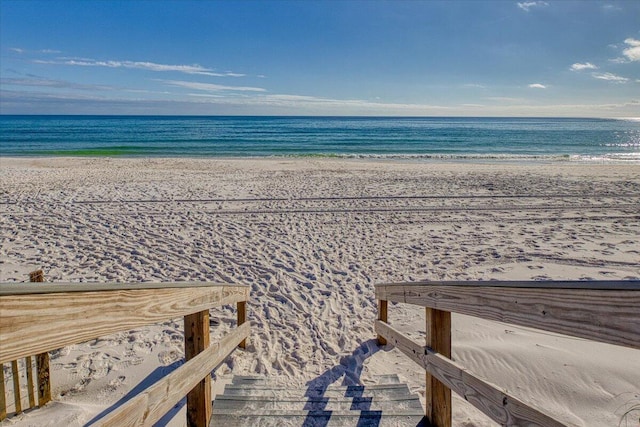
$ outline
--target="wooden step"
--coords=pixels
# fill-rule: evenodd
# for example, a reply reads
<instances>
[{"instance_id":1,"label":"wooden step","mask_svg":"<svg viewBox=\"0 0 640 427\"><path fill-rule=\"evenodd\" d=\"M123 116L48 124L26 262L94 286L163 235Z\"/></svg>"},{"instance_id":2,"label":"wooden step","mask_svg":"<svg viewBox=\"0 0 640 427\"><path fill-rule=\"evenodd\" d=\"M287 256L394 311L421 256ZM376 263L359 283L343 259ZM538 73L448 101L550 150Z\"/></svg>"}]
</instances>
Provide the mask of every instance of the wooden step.
<instances>
[{"instance_id":1,"label":"wooden step","mask_svg":"<svg viewBox=\"0 0 640 427\"><path fill-rule=\"evenodd\" d=\"M243 385L260 386L273 384L273 381L268 378L269 377L250 375L235 375L232 379L232 384L237 386ZM373 377L377 384L381 385L386 384L400 384L401 382L397 374L386 374L384 375L378 375Z\"/></svg>"},{"instance_id":2,"label":"wooden step","mask_svg":"<svg viewBox=\"0 0 640 427\"><path fill-rule=\"evenodd\" d=\"M362 411L371 410L393 411L414 410L422 411L422 406L417 396L405 396L398 398L380 400L369 397L339 398L330 398L326 397L318 398L285 398L241 396L230 396L222 395L215 398L213 405L214 410L228 410L232 409L243 411L274 410L304 410L308 411L329 410L333 411L348 410Z\"/></svg>"},{"instance_id":3,"label":"wooden step","mask_svg":"<svg viewBox=\"0 0 640 427\"><path fill-rule=\"evenodd\" d=\"M347 427L351 426L364 427L429 427L428 423L421 414L399 414L389 415L376 411L358 413L353 411L340 412L326 411L315 411L317 412L287 413L278 412L271 414L250 415L246 414L224 414L214 413L211 420L210 427L227 427L231 426L238 427L287 427L291 426L316 427Z\"/></svg>"},{"instance_id":4,"label":"wooden step","mask_svg":"<svg viewBox=\"0 0 640 427\"><path fill-rule=\"evenodd\" d=\"M407 385L401 382L397 375L384 375L375 378L377 384L369 385L334 385L320 386L314 383L305 387L289 387L276 384L267 378L256 376L234 376L231 384L225 385L224 394L216 396L213 404L211 426L265 427L278 426L327 427L403 427L426 426L423 408L417 395L411 393Z\"/></svg>"},{"instance_id":5,"label":"wooden step","mask_svg":"<svg viewBox=\"0 0 640 427\"><path fill-rule=\"evenodd\" d=\"M378 375L373 377L377 382L379 384L399 384L402 382L401 381L397 374L386 374L384 375Z\"/></svg>"},{"instance_id":6,"label":"wooden step","mask_svg":"<svg viewBox=\"0 0 640 427\"><path fill-rule=\"evenodd\" d=\"M237 386L232 384L225 386L224 395L255 396L272 396L280 398L293 397L353 397L368 396L375 397L410 396L411 394L406 384L389 384L365 386L330 386L326 388L305 388L299 389L283 387L251 386L245 385Z\"/></svg>"}]
</instances>

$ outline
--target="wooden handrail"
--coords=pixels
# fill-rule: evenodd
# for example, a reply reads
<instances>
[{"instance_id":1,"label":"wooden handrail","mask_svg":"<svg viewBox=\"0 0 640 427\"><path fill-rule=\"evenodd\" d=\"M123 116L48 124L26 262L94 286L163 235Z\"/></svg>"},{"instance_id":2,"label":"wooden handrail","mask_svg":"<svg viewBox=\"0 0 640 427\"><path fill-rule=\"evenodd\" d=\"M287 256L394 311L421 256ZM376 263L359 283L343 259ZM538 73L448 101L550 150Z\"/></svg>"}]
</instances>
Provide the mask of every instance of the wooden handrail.
<instances>
[{"instance_id":1,"label":"wooden handrail","mask_svg":"<svg viewBox=\"0 0 640 427\"><path fill-rule=\"evenodd\" d=\"M250 330L249 324L245 323L223 338L218 342L213 344L192 359L128 401L121 408L93 425L118 427L127 426L152 425L158 421L190 391L204 376L208 376L249 334ZM206 405L211 406L210 400Z\"/></svg>"},{"instance_id":2,"label":"wooden handrail","mask_svg":"<svg viewBox=\"0 0 640 427\"><path fill-rule=\"evenodd\" d=\"M96 425L152 425L186 395L189 425L207 427L211 415L210 374L238 345L243 347L250 332L250 325L246 320L246 303L249 298L250 287L243 285L181 282L177 283L129 284L121 283L99 284L73 283L39 284L35 286L27 284L0 284L0 364L36 354L41 355L61 347L82 342L112 333L135 328L182 316L185 318L185 353L186 363L103 419L98 421ZM213 345L209 345L209 309L213 307L238 303L238 328Z\"/></svg>"},{"instance_id":3,"label":"wooden handrail","mask_svg":"<svg viewBox=\"0 0 640 427\"><path fill-rule=\"evenodd\" d=\"M214 307L248 300L250 287L242 285L214 284L196 287L168 282L163 288L155 285L133 287L126 284L94 285L82 284L82 290L76 289L72 292L61 292L65 284L31 286L22 284L27 289L31 288L35 292L14 294L3 291L14 285L0 284L0 331L0 363L53 350L113 333L199 312ZM42 293L43 288L51 289L49 293Z\"/></svg>"},{"instance_id":4,"label":"wooden handrail","mask_svg":"<svg viewBox=\"0 0 640 427\"><path fill-rule=\"evenodd\" d=\"M521 425L532 426L536 425L548 427L563 426L562 424L540 411L530 407L518 399L506 393L497 386L483 380L449 358L442 355L427 347L414 342L408 337L384 322L376 321L375 326L376 332L386 338L388 342L396 347L412 360L422 367L449 389L454 391L464 398L501 425ZM434 421L435 426L442 424Z\"/></svg>"},{"instance_id":5,"label":"wooden handrail","mask_svg":"<svg viewBox=\"0 0 640 427\"><path fill-rule=\"evenodd\" d=\"M446 352L450 347L450 322L445 321L451 312L540 329L617 345L640 349L640 281L586 281L538 282L534 281L486 282L440 282L397 283L376 285L376 298L381 309L375 327L380 344L387 342L395 346L427 371L426 395L427 399L427 418L434 427L449 427L451 423L451 398L438 390L445 388L454 391L501 425L559 426L563 424L512 396L490 383L481 379L450 359ZM424 306L427 312L427 345L423 346L414 342L388 324L386 309L388 301Z\"/></svg>"},{"instance_id":6,"label":"wooden handrail","mask_svg":"<svg viewBox=\"0 0 640 427\"><path fill-rule=\"evenodd\" d=\"M376 285L376 299L411 304L523 326L536 328L582 338L640 349L640 281L610 281L602 282L592 281L558 282L559 287L552 286L554 282L492 282L429 282L386 284Z\"/></svg>"}]
</instances>

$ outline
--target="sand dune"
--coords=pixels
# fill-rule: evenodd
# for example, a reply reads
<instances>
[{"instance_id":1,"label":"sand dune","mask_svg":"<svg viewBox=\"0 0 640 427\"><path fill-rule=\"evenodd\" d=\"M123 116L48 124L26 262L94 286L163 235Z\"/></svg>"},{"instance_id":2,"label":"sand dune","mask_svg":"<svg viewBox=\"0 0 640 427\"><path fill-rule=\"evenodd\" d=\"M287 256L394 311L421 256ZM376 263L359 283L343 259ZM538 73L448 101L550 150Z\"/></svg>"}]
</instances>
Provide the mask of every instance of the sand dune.
<instances>
[{"instance_id":1,"label":"sand dune","mask_svg":"<svg viewBox=\"0 0 640 427\"><path fill-rule=\"evenodd\" d=\"M640 279L640 168L635 164L501 164L327 160L323 159L211 160L171 159L4 159L0 171L2 200L0 281L26 281L28 272L42 266L49 281L206 281L243 283L251 285L250 317L254 330L246 351L237 351L216 373L216 390L234 374L264 374L286 384L304 385L311 381L368 383L376 374L397 373L420 393L424 374L398 351L373 345L375 312L374 283L419 280L611 279ZM453 315L453 359L571 426L636 425L640 410L624 417L625 411L640 404L640 358L636 351L468 317ZM9 425L84 425L99 416L130 391L177 367L183 359L181 319L64 348L51 354L55 404L4 422ZM390 323L420 339L424 334L423 310L416 307L391 305ZM454 399L454 424L461 426L494 425L461 399ZM235 314L229 307L212 311L214 338L233 327Z\"/></svg>"}]
</instances>

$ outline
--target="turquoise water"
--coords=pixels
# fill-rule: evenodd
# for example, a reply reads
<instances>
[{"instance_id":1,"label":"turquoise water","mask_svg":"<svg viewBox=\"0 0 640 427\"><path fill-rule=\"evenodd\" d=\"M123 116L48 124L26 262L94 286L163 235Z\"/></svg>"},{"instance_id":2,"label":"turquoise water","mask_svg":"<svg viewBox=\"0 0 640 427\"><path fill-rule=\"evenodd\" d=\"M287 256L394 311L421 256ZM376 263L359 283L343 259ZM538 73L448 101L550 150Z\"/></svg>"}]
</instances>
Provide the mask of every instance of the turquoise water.
<instances>
[{"instance_id":1,"label":"turquoise water","mask_svg":"<svg viewBox=\"0 0 640 427\"><path fill-rule=\"evenodd\" d=\"M291 156L402 158L471 158L577 160L613 160L640 161L640 121L607 119L490 118L381 118L325 117L218 117L114 116L7 116L0 116L0 148L3 156L216 157Z\"/></svg>"}]
</instances>

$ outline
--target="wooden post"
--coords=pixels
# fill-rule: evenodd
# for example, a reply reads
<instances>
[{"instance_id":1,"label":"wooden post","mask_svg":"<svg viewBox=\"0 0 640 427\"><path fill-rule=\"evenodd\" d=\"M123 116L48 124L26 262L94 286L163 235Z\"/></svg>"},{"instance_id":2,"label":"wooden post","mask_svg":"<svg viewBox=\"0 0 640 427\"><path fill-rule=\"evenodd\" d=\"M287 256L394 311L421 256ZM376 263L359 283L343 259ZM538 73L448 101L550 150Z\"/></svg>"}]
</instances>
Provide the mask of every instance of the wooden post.
<instances>
[{"instance_id":1,"label":"wooden post","mask_svg":"<svg viewBox=\"0 0 640 427\"><path fill-rule=\"evenodd\" d=\"M388 323L388 301L386 300L378 300L378 320L380 320L386 323ZM377 339L379 345L385 345L387 344L387 340L381 336L379 335L378 334Z\"/></svg>"},{"instance_id":2,"label":"wooden post","mask_svg":"<svg viewBox=\"0 0 640 427\"><path fill-rule=\"evenodd\" d=\"M426 416L432 426L437 427L451 427L452 421L451 390L427 372L426 375ZM438 310L426 307L426 345L435 351L446 357L451 358L451 312Z\"/></svg>"},{"instance_id":3,"label":"wooden post","mask_svg":"<svg viewBox=\"0 0 640 427\"><path fill-rule=\"evenodd\" d=\"M26 359L26 366L27 384L29 403L29 407L32 408L36 407L34 390L33 367L33 360L31 356L27 356Z\"/></svg>"},{"instance_id":4,"label":"wooden post","mask_svg":"<svg viewBox=\"0 0 640 427\"><path fill-rule=\"evenodd\" d=\"M5 419L7 414L6 409L5 385L4 370L4 364L0 364L0 421Z\"/></svg>"},{"instance_id":5,"label":"wooden post","mask_svg":"<svg viewBox=\"0 0 640 427\"><path fill-rule=\"evenodd\" d=\"M16 414L22 412L21 399L21 394L19 376L20 375L18 367L18 362L14 360L11 362L12 374L13 378L14 392L15 412Z\"/></svg>"},{"instance_id":6,"label":"wooden post","mask_svg":"<svg viewBox=\"0 0 640 427\"><path fill-rule=\"evenodd\" d=\"M190 427L207 427L210 421L212 408L211 391L211 377L209 372L187 395L187 425ZM187 362L205 349L209 347L210 336L209 321L209 310L204 310L184 317L185 343L185 359Z\"/></svg>"},{"instance_id":7,"label":"wooden post","mask_svg":"<svg viewBox=\"0 0 640 427\"><path fill-rule=\"evenodd\" d=\"M50 371L49 353L41 353L36 356L37 382L38 392L38 406L43 406L51 400ZM29 274L30 282L44 282L44 275L43 270L39 269Z\"/></svg>"},{"instance_id":8,"label":"wooden post","mask_svg":"<svg viewBox=\"0 0 640 427\"><path fill-rule=\"evenodd\" d=\"M246 322L246 301L241 301L237 302L237 326L239 326ZM246 348L246 339L244 339L239 345L238 347L244 349Z\"/></svg>"}]
</instances>

